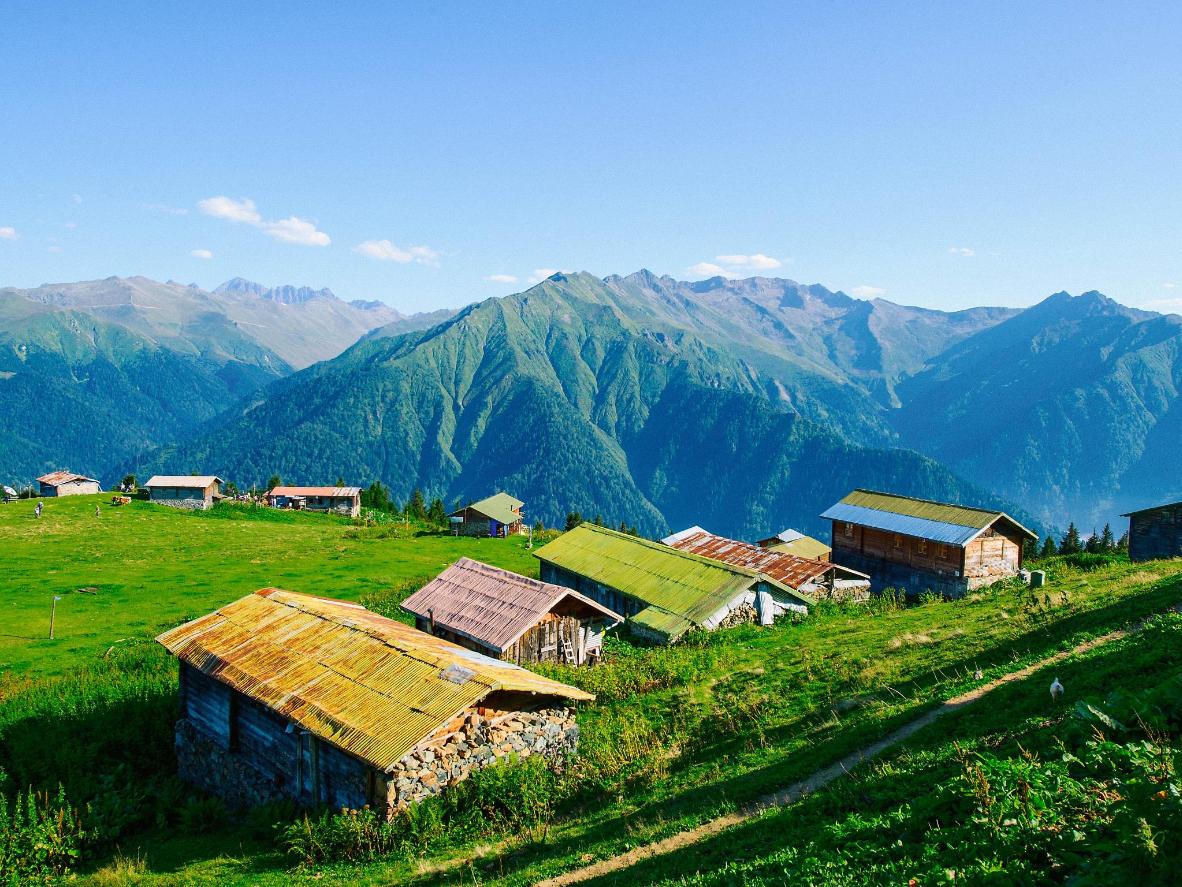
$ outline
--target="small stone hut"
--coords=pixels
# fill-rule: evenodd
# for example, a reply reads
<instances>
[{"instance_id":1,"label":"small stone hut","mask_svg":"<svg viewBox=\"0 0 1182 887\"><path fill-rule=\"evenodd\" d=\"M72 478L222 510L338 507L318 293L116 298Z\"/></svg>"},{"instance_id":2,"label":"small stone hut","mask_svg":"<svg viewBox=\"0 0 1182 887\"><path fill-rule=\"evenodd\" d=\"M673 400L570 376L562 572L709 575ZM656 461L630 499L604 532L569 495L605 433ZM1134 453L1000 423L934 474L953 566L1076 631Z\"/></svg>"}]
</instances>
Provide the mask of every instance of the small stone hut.
<instances>
[{"instance_id":1,"label":"small stone hut","mask_svg":"<svg viewBox=\"0 0 1182 887\"><path fill-rule=\"evenodd\" d=\"M574 590L533 579L467 558L462 558L401 604L403 609L415 617L418 628L493 657L520 664L548 661L579 665L599 660L605 630L623 621L623 616Z\"/></svg>"},{"instance_id":2,"label":"small stone hut","mask_svg":"<svg viewBox=\"0 0 1182 887\"><path fill-rule=\"evenodd\" d=\"M171 476L155 475L143 487L149 491L150 501L156 504L188 510L207 510L212 507L216 500L223 498L220 492L221 478L214 476Z\"/></svg>"},{"instance_id":3,"label":"small stone hut","mask_svg":"<svg viewBox=\"0 0 1182 887\"><path fill-rule=\"evenodd\" d=\"M64 470L58 470L37 478L39 486L39 495L43 497L61 497L75 495L97 494L101 492L99 480Z\"/></svg>"},{"instance_id":4,"label":"small stone hut","mask_svg":"<svg viewBox=\"0 0 1182 887\"><path fill-rule=\"evenodd\" d=\"M522 532L524 524L524 502L504 492L500 492L453 512L450 516L455 532L460 535L501 537Z\"/></svg>"},{"instance_id":5,"label":"small stone hut","mask_svg":"<svg viewBox=\"0 0 1182 887\"><path fill-rule=\"evenodd\" d=\"M1141 561L1182 557L1182 501L1146 508L1123 515L1130 519L1129 534L1129 556L1131 561Z\"/></svg>"},{"instance_id":6,"label":"small stone hut","mask_svg":"<svg viewBox=\"0 0 1182 887\"><path fill-rule=\"evenodd\" d=\"M473 771L509 756L540 755L559 762L577 748L578 731L569 703L594 698L591 694L480 654L371 612L357 604L268 588L164 633L156 639L180 660L180 717L175 732L179 776L239 808L288 797L303 805L358 808L367 804L390 815L463 779Z\"/></svg>"}]
</instances>

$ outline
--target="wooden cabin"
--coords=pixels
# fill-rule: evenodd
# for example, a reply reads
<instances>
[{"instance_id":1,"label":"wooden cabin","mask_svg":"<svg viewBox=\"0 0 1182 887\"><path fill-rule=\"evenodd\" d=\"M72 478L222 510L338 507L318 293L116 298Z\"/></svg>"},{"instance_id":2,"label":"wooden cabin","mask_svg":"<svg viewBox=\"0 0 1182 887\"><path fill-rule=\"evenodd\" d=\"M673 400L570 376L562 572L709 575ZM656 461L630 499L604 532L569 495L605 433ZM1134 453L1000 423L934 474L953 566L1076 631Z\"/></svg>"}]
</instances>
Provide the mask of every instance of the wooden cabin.
<instances>
[{"instance_id":1,"label":"wooden cabin","mask_svg":"<svg viewBox=\"0 0 1182 887\"><path fill-rule=\"evenodd\" d=\"M848 601L866 601L870 595L870 576L855 570L824 560L804 558L781 551L730 539L710 533L697 525L666 537L662 542L675 548L725 563L753 569L813 598Z\"/></svg>"},{"instance_id":2,"label":"wooden cabin","mask_svg":"<svg viewBox=\"0 0 1182 887\"><path fill-rule=\"evenodd\" d=\"M223 498L220 492L220 486L223 482L218 476L171 476L155 475L142 487L148 490L150 501L156 504L188 510L209 510L218 499Z\"/></svg>"},{"instance_id":3,"label":"wooden cabin","mask_svg":"<svg viewBox=\"0 0 1182 887\"><path fill-rule=\"evenodd\" d=\"M59 497L75 495L97 494L101 492L99 481L93 478L63 470L58 470L37 478L39 486L39 495L43 497Z\"/></svg>"},{"instance_id":4,"label":"wooden cabin","mask_svg":"<svg viewBox=\"0 0 1182 887\"><path fill-rule=\"evenodd\" d=\"M523 502L503 492L500 492L451 513L450 517L454 532L459 535L501 537L522 532L524 527Z\"/></svg>"},{"instance_id":5,"label":"wooden cabin","mask_svg":"<svg viewBox=\"0 0 1182 887\"><path fill-rule=\"evenodd\" d=\"M772 536L758 541L757 545L762 548L789 554L799 557L826 561L830 559L831 553L831 547L820 540L802 533L794 529L786 529Z\"/></svg>"},{"instance_id":6,"label":"wooden cabin","mask_svg":"<svg viewBox=\"0 0 1182 887\"><path fill-rule=\"evenodd\" d=\"M1129 518L1129 558L1133 561L1174 558L1182 557L1182 501L1142 509L1123 515Z\"/></svg>"},{"instance_id":7,"label":"wooden cabin","mask_svg":"<svg viewBox=\"0 0 1182 887\"><path fill-rule=\"evenodd\" d=\"M578 730L568 704L595 698L588 693L472 651L371 612L358 604L266 588L158 636L157 640L180 660L180 719L175 730L178 773L184 779L239 809L286 797L307 806L359 808L367 804L390 815L511 754L560 759L577 749Z\"/></svg>"},{"instance_id":8,"label":"wooden cabin","mask_svg":"<svg viewBox=\"0 0 1182 887\"><path fill-rule=\"evenodd\" d=\"M730 565L585 522L534 552L541 562L541 580L573 589L625 616L633 631L659 643L673 643L689 630L713 630L743 623L771 624L776 617L792 612L803 616L814 602L813 598L752 568Z\"/></svg>"},{"instance_id":9,"label":"wooden cabin","mask_svg":"<svg viewBox=\"0 0 1182 887\"><path fill-rule=\"evenodd\" d=\"M268 492L267 497L268 502L272 507L333 513L355 517L360 515L360 497L361 491L359 487L313 486L277 486Z\"/></svg>"},{"instance_id":10,"label":"wooden cabin","mask_svg":"<svg viewBox=\"0 0 1182 887\"><path fill-rule=\"evenodd\" d=\"M957 598L970 591L1017 575L1022 567L1024 541L1038 536L1002 512L866 490L855 490L820 516L832 522L832 561L870 575L875 592L891 586L915 595L928 591Z\"/></svg>"},{"instance_id":11,"label":"wooden cabin","mask_svg":"<svg viewBox=\"0 0 1182 887\"><path fill-rule=\"evenodd\" d=\"M492 657L521 664L547 661L578 665L599 661L605 631L624 620L621 615L569 588L543 582L463 557L404 602L401 608L415 617L416 627Z\"/></svg>"}]
</instances>

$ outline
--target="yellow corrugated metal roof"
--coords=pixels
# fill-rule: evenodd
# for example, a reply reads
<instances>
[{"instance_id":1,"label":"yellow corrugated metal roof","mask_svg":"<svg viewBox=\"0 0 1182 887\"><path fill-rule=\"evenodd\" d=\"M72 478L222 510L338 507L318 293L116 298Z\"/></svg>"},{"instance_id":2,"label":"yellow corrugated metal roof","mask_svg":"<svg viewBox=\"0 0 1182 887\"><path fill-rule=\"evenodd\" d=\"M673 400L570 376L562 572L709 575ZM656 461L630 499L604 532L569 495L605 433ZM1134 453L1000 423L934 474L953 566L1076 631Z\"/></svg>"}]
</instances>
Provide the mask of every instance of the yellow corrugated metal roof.
<instances>
[{"instance_id":1,"label":"yellow corrugated metal roof","mask_svg":"<svg viewBox=\"0 0 1182 887\"><path fill-rule=\"evenodd\" d=\"M157 640L183 661L266 706L327 741L385 771L423 739L464 709L500 689L579 700L594 699L591 694L474 652L369 611L360 605L273 589L264 589L160 635ZM452 665L468 670L470 677L458 684L442 675Z\"/></svg>"}]
</instances>

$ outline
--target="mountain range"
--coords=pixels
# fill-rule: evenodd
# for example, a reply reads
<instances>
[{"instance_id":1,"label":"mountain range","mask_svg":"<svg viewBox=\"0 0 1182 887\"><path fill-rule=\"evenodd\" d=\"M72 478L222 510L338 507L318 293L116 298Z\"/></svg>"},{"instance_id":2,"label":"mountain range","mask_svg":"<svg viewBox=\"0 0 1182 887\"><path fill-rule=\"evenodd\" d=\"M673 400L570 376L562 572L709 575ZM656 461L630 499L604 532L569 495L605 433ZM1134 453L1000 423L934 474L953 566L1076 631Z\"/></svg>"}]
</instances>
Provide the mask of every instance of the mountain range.
<instances>
[{"instance_id":1,"label":"mountain range","mask_svg":"<svg viewBox=\"0 0 1182 887\"><path fill-rule=\"evenodd\" d=\"M328 290L288 287L270 289L238 279L209 292L192 285L113 277L104 280L46 285L31 289L0 288L0 475L18 481L64 465L100 476L135 453L181 439L231 405L308 364L335 356L373 328L404 330L439 322L440 314L408 318L383 303L345 303Z\"/></svg>"},{"instance_id":2,"label":"mountain range","mask_svg":"<svg viewBox=\"0 0 1182 887\"><path fill-rule=\"evenodd\" d=\"M457 313L382 318L339 354L300 369L299 338L277 321L255 336L240 308L210 312L223 330L204 337L186 333L207 373L223 387L189 395L206 406L150 436L113 433L90 448L105 458L94 471L212 471L249 485L278 472L288 480L318 483L341 475L361 484L380 478L402 499L416 486L451 503L507 488L527 501L530 515L553 524L571 509L656 533L693 523L747 538L785 524L820 532L816 513L856 485L1005 507L1042 528L1113 520L1124 509L1182 496L1182 468L1176 456L1182 421L1175 407L1182 382L1182 318L1129 309L1097 293L1056 294L1025 310L986 307L951 313L858 299L817 286L770 278L686 282L641 271L628 275L557 274L525 292L473 304ZM191 298L246 301L251 310L278 313L286 323L310 306L339 314L380 310L338 300L329 291L300 287L265 288L236 278L208 294L174 284L152 285ZM120 336L145 335L104 345L103 360L122 371L128 391L137 390L138 359L168 361L185 353L140 315L152 312L139 306L135 324L121 324ZM98 351L98 316L79 297L52 305L56 324L89 318L88 348L58 346L58 354ZM48 301L27 296L20 294L27 315ZM78 371L58 387L79 393ZM25 461L50 458L39 449L21 456ZM120 285L151 289L141 278Z\"/></svg>"}]
</instances>

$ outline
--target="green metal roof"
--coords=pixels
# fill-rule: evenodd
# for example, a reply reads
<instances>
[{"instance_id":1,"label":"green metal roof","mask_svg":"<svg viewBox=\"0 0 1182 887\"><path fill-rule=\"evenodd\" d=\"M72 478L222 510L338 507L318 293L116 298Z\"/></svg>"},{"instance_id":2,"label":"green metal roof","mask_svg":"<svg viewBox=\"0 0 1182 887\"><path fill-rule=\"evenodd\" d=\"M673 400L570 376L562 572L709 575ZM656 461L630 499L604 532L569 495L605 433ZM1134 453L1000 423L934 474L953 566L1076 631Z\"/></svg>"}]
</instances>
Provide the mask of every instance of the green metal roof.
<instances>
[{"instance_id":1,"label":"green metal roof","mask_svg":"<svg viewBox=\"0 0 1182 887\"><path fill-rule=\"evenodd\" d=\"M500 492L474 503L467 507L484 515L502 524L513 524L523 519L515 509L521 508L524 503L504 492ZM454 513L459 514L464 508Z\"/></svg>"},{"instance_id":2,"label":"green metal roof","mask_svg":"<svg viewBox=\"0 0 1182 887\"><path fill-rule=\"evenodd\" d=\"M678 550L665 545L589 524L582 524L539 549L535 554L539 559L612 588L651 605L633 617L633 621L673 640L691 628L703 625L707 619L758 582L763 581L790 597L812 605L812 599L751 569L726 564Z\"/></svg>"},{"instance_id":3,"label":"green metal roof","mask_svg":"<svg viewBox=\"0 0 1182 887\"><path fill-rule=\"evenodd\" d=\"M840 501L844 504L855 505L903 515L980 529L990 526L1003 512L955 505L891 494L859 489L852 492Z\"/></svg>"}]
</instances>

